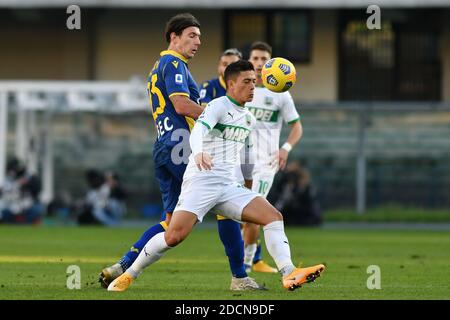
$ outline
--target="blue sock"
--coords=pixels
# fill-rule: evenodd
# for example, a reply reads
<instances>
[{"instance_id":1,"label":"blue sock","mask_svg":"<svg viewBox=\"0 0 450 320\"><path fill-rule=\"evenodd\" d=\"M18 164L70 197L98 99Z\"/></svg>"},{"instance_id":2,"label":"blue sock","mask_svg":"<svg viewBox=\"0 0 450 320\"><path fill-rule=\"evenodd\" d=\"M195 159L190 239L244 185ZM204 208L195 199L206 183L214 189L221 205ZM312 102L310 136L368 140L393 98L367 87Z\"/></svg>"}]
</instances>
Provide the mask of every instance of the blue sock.
<instances>
[{"instance_id":1,"label":"blue sock","mask_svg":"<svg viewBox=\"0 0 450 320\"><path fill-rule=\"evenodd\" d=\"M218 226L219 236L225 248L225 252L228 257L229 261L230 268L233 276L237 278L242 278L247 277L247 273L245 272L244 261L244 244L241 233L240 229L240 225L238 222L228 219L223 220L218 220Z\"/></svg>"},{"instance_id":2,"label":"blue sock","mask_svg":"<svg viewBox=\"0 0 450 320\"><path fill-rule=\"evenodd\" d=\"M140 252L149 240L157 234L165 231L164 227L159 223L154 225L145 231L141 237L130 249L119 261L118 263L122 266L122 270L125 271L130 267L137 258Z\"/></svg>"},{"instance_id":3,"label":"blue sock","mask_svg":"<svg viewBox=\"0 0 450 320\"><path fill-rule=\"evenodd\" d=\"M258 236L257 245L257 249L254 256L253 263L257 263L258 261L262 260L262 253L261 255L262 248L260 236Z\"/></svg>"}]
</instances>

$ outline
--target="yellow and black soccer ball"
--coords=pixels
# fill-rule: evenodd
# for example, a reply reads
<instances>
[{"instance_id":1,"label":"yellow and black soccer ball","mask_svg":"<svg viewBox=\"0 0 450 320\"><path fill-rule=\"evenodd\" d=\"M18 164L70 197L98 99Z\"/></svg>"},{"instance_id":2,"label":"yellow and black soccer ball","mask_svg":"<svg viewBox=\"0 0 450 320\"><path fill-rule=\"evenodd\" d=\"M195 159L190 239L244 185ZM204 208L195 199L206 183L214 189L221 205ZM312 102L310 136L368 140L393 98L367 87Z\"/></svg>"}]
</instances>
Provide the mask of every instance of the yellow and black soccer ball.
<instances>
[{"instance_id":1,"label":"yellow and black soccer ball","mask_svg":"<svg viewBox=\"0 0 450 320\"><path fill-rule=\"evenodd\" d=\"M288 90L295 84L296 80L296 70L293 64L289 60L279 57L274 58L266 62L262 69L262 77L263 85L268 89L272 91L277 93L284 92Z\"/></svg>"}]
</instances>

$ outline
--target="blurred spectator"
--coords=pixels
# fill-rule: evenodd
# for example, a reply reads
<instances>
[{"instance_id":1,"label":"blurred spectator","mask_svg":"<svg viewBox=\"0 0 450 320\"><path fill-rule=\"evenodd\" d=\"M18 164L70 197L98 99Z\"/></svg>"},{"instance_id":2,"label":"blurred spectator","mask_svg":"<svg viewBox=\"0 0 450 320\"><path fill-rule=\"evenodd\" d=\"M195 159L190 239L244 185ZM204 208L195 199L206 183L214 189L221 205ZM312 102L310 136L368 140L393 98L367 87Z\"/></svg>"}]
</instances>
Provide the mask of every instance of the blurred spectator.
<instances>
[{"instance_id":1,"label":"blurred spectator","mask_svg":"<svg viewBox=\"0 0 450 320\"><path fill-rule=\"evenodd\" d=\"M286 224L293 224L311 226L321 225L322 221L320 205L317 199L315 188L312 186L309 172L301 165L300 161L296 160L288 164L279 181L273 189L271 193L271 202L283 215Z\"/></svg>"},{"instance_id":2,"label":"blurred spectator","mask_svg":"<svg viewBox=\"0 0 450 320\"><path fill-rule=\"evenodd\" d=\"M74 202L70 193L68 190L58 190L60 194L57 194L53 200L48 203L46 216L47 220L46 223L51 223L73 224L77 224L78 216L77 217L78 212L76 211L77 206ZM84 204L84 199L83 201L79 201Z\"/></svg>"},{"instance_id":3,"label":"blurred spectator","mask_svg":"<svg viewBox=\"0 0 450 320\"><path fill-rule=\"evenodd\" d=\"M0 188L0 222L7 223L21 223L36 224L41 221L44 211L44 207L40 202L39 197L41 190L41 182L37 175L27 173L25 167L22 162L15 158L7 162L7 170L4 184Z\"/></svg>"},{"instance_id":4,"label":"blurred spectator","mask_svg":"<svg viewBox=\"0 0 450 320\"><path fill-rule=\"evenodd\" d=\"M125 199L126 195L125 191L121 185L118 176L111 172L103 173L95 169L87 170L86 177L89 189L83 202L78 207L78 222L81 224L98 224L110 226L119 224L126 213Z\"/></svg>"}]
</instances>

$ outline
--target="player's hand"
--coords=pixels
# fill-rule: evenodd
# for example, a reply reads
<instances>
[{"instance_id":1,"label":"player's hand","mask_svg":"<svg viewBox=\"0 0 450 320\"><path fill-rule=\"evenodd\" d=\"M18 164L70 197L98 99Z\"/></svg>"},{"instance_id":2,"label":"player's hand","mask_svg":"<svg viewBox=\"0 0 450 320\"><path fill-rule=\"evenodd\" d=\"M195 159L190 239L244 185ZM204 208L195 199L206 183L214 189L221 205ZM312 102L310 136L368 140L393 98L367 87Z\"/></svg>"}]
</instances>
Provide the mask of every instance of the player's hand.
<instances>
[{"instance_id":1,"label":"player's hand","mask_svg":"<svg viewBox=\"0 0 450 320\"><path fill-rule=\"evenodd\" d=\"M211 170L213 166L212 160L210 155L209 154L204 152L200 152L194 156L194 160L197 166L200 171L205 170Z\"/></svg>"},{"instance_id":2,"label":"player's hand","mask_svg":"<svg viewBox=\"0 0 450 320\"><path fill-rule=\"evenodd\" d=\"M277 172L279 168L279 153L278 151L273 154L272 153L271 159L269 164L273 171Z\"/></svg>"},{"instance_id":3,"label":"player's hand","mask_svg":"<svg viewBox=\"0 0 450 320\"><path fill-rule=\"evenodd\" d=\"M287 163L288 155L289 153L284 148L280 148L278 155L279 169L283 171L285 168Z\"/></svg>"},{"instance_id":4,"label":"player's hand","mask_svg":"<svg viewBox=\"0 0 450 320\"><path fill-rule=\"evenodd\" d=\"M253 180L250 180L244 179L244 187L250 190L252 190L252 188Z\"/></svg>"}]
</instances>

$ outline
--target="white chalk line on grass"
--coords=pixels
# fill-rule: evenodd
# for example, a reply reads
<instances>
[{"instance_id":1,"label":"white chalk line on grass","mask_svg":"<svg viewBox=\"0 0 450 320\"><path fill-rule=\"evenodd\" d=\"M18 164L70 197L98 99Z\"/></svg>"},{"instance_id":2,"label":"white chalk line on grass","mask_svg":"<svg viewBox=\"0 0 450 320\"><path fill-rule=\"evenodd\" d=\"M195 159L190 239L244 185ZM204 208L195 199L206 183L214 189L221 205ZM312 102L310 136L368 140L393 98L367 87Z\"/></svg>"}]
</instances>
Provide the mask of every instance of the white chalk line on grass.
<instances>
[{"instance_id":1,"label":"white chalk line on grass","mask_svg":"<svg viewBox=\"0 0 450 320\"><path fill-rule=\"evenodd\" d=\"M0 263L60 263L64 264L71 263L102 263L109 264L113 262L115 258L101 257L93 257L71 256L20 256L4 255L0 255ZM167 258L158 262L159 263L188 263L192 264L207 263L226 263L225 259L189 259L181 258L183 259L173 258Z\"/></svg>"}]
</instances>

